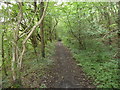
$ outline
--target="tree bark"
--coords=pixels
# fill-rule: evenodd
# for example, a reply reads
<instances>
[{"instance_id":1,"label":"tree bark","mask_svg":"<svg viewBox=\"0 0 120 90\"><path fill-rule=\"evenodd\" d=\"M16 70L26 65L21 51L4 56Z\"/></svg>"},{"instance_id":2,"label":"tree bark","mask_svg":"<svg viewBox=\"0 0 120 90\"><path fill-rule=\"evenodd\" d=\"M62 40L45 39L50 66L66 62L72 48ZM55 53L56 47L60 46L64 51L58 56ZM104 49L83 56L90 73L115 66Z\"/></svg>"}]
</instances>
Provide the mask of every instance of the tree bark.
<instances>
[{"instance_id":1,"label":"tree bark","mask_svg":"<svg viewBox=\"0 0 120 90\"><path fill-rule=\"evenodd\" d=\"M30 38L32 44L34 49L35 54L37 57L37 50L36 52L37 45L38 45L36 32L33 32L33 33ZM34 0L34 11L35 13L37 8L37 4L36 0ZM34 25L34 18L32 22L33 22Z\"/></svg>"},{"instance_id":2,"label":"tree bark","mask_svg":"<svg viewBox=\"0 0 120 90\"><path fill-rule=\"evenodd\" d=\"M2 52L2 68L4 72L5 75L7 76L8 75L6 69L5 64L4 51L4 35L5 31L3 31L2 34L2 50L1 48Z\"/></svg>"},{"instance_id":3,"label":"tree bark","mask_svg":"<svg viewBox=\"0 0 120 90\"><path fill-rule=\"evenodd\" d=\"M43 24L44 20L42 20L42 22L40 24L40 29L41 33L40 31L41 37L41 53L42 57L45 57L45 49L44 36L44 30L43 26L44 28ZM44 2L41 2L40 5L40 19L42 17L44 9Z\"/></svg>"},{"instance_id":4,"label":"tree bark","mask_svg":"<svg viewBox=\"0 0 120 90\"><path fill-rule=\"evenodd\" d=\"M22 4L20 1L18 4L20 10L18 14L18 21L15 29L13 33L13 39L14 37L13 46L13 57L11 63L11 67L13 79L13 86L16 82L21 81L20 78L20 72L18 68L15 67L18 65L18 64L19 51L18 50L18 45L19 31L19 26L22 20ZM20 82L19 84L21 84Z\"/></svg>"}]
</instances>

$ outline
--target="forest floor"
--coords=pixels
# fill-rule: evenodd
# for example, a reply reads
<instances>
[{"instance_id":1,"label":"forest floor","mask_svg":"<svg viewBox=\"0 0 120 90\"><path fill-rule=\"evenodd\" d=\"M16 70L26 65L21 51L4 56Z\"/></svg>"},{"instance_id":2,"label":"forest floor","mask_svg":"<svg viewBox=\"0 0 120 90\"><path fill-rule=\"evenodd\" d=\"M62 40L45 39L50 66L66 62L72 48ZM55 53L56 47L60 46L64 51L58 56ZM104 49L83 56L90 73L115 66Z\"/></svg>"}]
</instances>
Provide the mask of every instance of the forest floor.
<instances>
[{"instance_id":1,"label":"forest floor","mask_svg":"<svg viewBox=\"0 0 120 90\"><path fill-rule=\"evenodd\" d=\"M95 87L92 83L94 82L88 78L87 75L86 76L82 69L82 67L78 66L77 63L72 56L72 55L69 49L64 46L61 42L57 42L55 50L55 54L53 58L54 60L54 65L50 68L49 69L46 74L42 80L42 83L45 84L46 87L49 88L95 88Z\"/></svg>"}]
</instances>

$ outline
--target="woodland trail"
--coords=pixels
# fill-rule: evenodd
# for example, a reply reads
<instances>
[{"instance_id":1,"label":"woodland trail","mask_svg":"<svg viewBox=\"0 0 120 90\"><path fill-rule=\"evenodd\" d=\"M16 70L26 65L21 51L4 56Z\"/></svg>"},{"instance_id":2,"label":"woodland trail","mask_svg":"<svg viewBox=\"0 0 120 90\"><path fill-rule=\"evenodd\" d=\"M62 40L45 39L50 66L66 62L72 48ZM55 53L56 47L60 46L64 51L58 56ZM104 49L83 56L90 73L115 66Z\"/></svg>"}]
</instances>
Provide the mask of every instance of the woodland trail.
<instances>
[{"instance_id":1,"label":"woodland trail","mask_svg":"<svg viewBox=\"0 0 120 90\"><path fill-rule=\"evenodd\" d=\"M88 79L84 72L83 72L81 67L77 66L77 64L75 60L73 58L69 49L64 46L63 45L61 42L57 42L55 52L54 61L55 59L54 63L55 62L53 67L51 68L53 69L50 69L44 79L45 82L43 83L49 88L95 88L95 87L92 83L92 81Z\"/></svg>"}]
</instances>

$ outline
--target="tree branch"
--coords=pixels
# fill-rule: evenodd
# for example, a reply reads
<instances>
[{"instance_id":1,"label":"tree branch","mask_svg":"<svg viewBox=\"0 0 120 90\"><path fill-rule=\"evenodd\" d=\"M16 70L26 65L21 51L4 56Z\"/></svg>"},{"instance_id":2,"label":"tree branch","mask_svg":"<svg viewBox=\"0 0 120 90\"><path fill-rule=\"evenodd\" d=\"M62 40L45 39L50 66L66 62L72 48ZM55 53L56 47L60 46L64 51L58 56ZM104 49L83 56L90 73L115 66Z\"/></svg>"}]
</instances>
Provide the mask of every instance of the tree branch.
<instances>
[{"instance_id":1,"label":"tree branch","mask_svg":"<svg viewBox=\"0 0 120 90\"><path fill-rule=\"evenodd\" d=\"M25 45L27 41L35 30L37 26L39 26L44 18L45 16L48 5L48 1L46 5L46 6L43 12L43 14L39 21L32 27L31 31L23 41L22 46L23 44L23 49L21 54L19 58L19 67L18 65L19 69L21 69L22 61L24 53L26 48L25 49Z\"/></svg>"}]
</instances>

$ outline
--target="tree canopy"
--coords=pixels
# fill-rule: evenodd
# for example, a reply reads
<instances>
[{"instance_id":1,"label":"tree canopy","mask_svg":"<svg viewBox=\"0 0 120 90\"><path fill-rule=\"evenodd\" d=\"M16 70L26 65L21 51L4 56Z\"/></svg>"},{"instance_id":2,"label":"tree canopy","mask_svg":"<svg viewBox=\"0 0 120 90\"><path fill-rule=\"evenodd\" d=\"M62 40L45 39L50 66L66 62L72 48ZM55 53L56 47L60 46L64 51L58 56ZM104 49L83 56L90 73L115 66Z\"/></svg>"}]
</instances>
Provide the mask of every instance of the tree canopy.
<instances>
[{"instance_id":1,"label":"tree canopy","mask_svg":"<svg viewBox=\"0 0 120 90\"><path fill-rule=\"evenodd\" d=\"M52 65L53 63L51 58L54 54L55 48L55 43L60 41L67 47L71 50L73 56L76 60L78 64L77 65L82 67L85 73L89 76L94 79L94 85L100 88L119 88L119 64L120 52L119 54L120 48L120 2L60 2L62 3L54 2L37 2L34 0L34 2L14 2L16 3L8 2L1 2L0 9L0 13L2 13L0 19L0 28L1 28L0 32L1 48L0 65L2 68L1 72L2 74L2 82L4 88L13 87L21 87L22 77L28 72L34 71L40 68L45 68L48 63ZM44 75L41 70L41 76Z\"/></svg>"}]
</instances>

